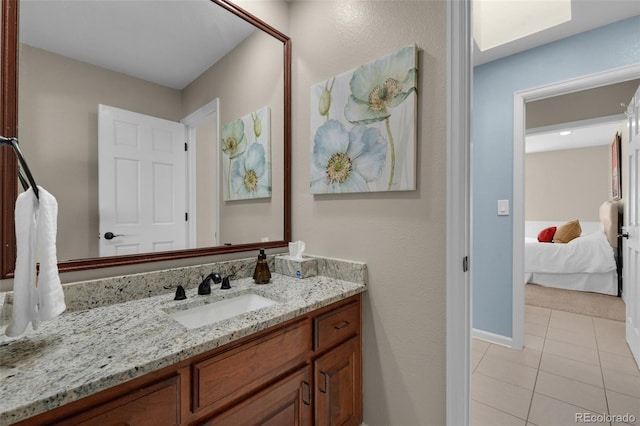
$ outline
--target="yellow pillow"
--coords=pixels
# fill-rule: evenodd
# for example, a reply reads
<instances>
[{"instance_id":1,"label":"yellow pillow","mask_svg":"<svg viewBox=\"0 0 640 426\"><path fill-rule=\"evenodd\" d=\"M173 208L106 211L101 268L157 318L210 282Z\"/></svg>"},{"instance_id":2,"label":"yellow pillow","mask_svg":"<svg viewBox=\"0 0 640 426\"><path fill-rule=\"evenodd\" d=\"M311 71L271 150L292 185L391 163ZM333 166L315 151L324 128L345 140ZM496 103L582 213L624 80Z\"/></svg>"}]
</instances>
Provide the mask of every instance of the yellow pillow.
<instances>
[{"instance_id":1,"label":"yellow pillow","mask_svg":"<svg viewBox=\"0 0 640 426\"><path fill-rule=\"evenodd\" d=\"M556 243L567 243L576 238L580 236L582 232L579 220L574 220L566 223L558 227L554 235L553 242Z\"/></svg>"}]
</instances>

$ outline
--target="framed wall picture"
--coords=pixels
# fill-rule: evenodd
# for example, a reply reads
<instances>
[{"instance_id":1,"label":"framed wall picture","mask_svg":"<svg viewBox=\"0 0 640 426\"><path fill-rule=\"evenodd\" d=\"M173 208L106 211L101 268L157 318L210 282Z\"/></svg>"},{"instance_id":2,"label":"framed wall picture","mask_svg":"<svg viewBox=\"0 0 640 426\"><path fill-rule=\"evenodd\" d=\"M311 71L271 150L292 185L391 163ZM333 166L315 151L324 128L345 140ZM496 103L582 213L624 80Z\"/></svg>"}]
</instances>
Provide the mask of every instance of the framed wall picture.
<instances>
[{"instance_id":1,"label":"framed wall picture","mask_svg":"<svg viewBox=\"0 0 640 426\"><path fill-rule=\"evenodd\" d=\"M222 126L222 137L223 187L224 201L230 201L264 198L271 198L271 152L270 107L266 106Z\"/></svg>"},{"instance_id":2,"label":"framed wall picture","mask_svg":"<svg viewBox=\"0 0 640 426\"><path fill-rule=\"evenodd\" d=\"M611 144L611 198L614 200L619 200L621 197L621 168L620 170L621 162L621 135L617 131Z\"/></svg>"},{"instance_id":3,"label":"framed wall picture","mask_svg":"<svg viewBox=\"0 0 640 426\"><path fill-rule=\"evenodd\" d=\"M417 108L417 46L411 45L356 68L311 86L311 164L310 189L313 194L395 191L416 190Z\"/></svg>"}]
</instances>

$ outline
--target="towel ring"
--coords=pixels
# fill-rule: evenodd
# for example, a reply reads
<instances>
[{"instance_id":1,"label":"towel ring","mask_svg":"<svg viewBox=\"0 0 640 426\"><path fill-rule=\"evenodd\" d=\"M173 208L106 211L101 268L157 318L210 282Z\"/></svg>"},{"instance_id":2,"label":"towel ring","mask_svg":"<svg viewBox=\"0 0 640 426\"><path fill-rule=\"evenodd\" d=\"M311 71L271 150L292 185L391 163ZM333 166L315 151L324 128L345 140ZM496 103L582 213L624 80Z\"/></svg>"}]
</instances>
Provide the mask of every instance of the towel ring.
<instances>
[{"instance_id":1,"label":"towel ring","mask_svg":"<svg viewBox=\"0 0 640 426\"><path fill-rule=\"evenodd\" d=\"M21 169L18 170L19 175L19 179L25 191L29 188L28 182L33 189L33 191L37 199L39 199L38 187L25 159L19 147L17 138L7 138L0 135L0 145L6 145L12 147L19 161ZM22 169L26 175L26 180L22 173Z\"/></svg>"}]
</instances>

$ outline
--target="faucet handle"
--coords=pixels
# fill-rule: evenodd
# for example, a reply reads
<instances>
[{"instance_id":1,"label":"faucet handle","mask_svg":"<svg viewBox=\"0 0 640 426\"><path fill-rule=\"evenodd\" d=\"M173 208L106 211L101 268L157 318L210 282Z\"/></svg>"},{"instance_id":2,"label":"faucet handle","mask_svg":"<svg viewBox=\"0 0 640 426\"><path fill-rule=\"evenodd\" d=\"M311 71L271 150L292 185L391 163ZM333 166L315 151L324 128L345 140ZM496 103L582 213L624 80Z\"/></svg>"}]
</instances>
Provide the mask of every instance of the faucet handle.
<instances>
[{"instance_id":1,"label":"faucet handle","mask_svg":"<svg viewBox=\"0 0 640 426\"><path fill-rule=\"evenodd\" d=\"M174 299L175 300L183 300L187 298L186 295L186 293L184 288L182 285L178 285L176 289L176 293Z\"/></svg>"},{"instance_id":2,"label":"faucet handle","mask_svg":"<svg viewBox=\"0 0 640 426\"><path fill-rule=\"evenodd\" d=\"M230 278L231 277L227 276L222 280L222 284L220 288L224 290L229 289L231 289L230 282Z\"/></svg>"}]
</instances>

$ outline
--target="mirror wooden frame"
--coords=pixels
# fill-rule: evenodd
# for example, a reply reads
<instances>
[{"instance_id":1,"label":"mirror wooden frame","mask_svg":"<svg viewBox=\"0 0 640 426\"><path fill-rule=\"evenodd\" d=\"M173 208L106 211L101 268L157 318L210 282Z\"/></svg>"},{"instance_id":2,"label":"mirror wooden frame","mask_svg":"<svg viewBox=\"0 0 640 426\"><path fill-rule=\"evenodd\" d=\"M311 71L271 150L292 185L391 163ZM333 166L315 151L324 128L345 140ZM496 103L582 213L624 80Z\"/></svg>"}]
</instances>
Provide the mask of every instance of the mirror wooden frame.
<instances>
[{"instance_id":1,"label":"mirror wooden frame","mask_svg":"<svg viewBox=\"0 0 640 426\"><path fill-rule=\"evenodd\" d=\"M134 255L91 258L60 262L58 266L60 272L67 272L189 258L273 248L286 247L291 238L291 45L289 37L227 0L209 0L277 39L283 43L284 71L284 216L284 233L283 240L191 249ZM4 137L18 137L18 102L19 0L2 0L2 43L1 92L2 112L0 116L0 129ZM16 156L10 148L4 147L0 149L0 210L1 214L0 233L0 278L12 278L15 267L16 255L14 212L16 199L18 195L18 169Z\"/></svg>"}]
</instances>

